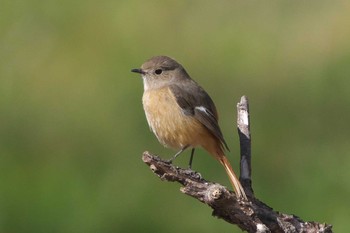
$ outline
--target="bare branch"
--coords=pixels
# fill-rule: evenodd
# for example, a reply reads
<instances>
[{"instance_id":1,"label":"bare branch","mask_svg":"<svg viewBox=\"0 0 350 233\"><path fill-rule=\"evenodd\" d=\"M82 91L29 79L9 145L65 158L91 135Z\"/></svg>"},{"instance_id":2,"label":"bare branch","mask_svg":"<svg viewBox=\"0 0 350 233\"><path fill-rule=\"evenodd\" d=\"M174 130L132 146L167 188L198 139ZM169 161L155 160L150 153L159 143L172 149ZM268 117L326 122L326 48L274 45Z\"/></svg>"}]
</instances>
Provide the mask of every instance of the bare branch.
<instances>
[{"instance_id":1,"label":"bare branch","mask_svg":"<svg viewBox=\"0 0 350 233\"><path fill-rule=\"evenodd\" d=\"M240 142L240 181L248 196L253 196L254 194L252 187L251 174L251 143L250 126L249 109L249 105L248 100L246 96L242 96L239 103L237 105L237 126Z\"/></svg>"},{"instance_id":2,"label":"bare branch","mask_svg":"<svg viewBox=\"0 0 350 233\"><path fill-rule=\"evenodd\" d=\"M213 209L213 216L223 219L227 222L236 225L245 231L250 232L265 233L269 232L278 233L317 233L332 233L332 227L331 225L314 222L306 222L296 216L277 212L267 205L255 198L251 184L251 146L248 99L244 95L237 106L238 116L237 122L238 132L240 137L241 155L241 173L240 180L248 195L248 201L238 200L235 193L220 184L211 182L206 180L198 173L190 169L183 169L175 166L155 155L148 152L144 152L142 158L154 173L164 181L178 182L184 186L179 190L184 193L193 197L209 206Z\"/></svg>"}]
</instances>

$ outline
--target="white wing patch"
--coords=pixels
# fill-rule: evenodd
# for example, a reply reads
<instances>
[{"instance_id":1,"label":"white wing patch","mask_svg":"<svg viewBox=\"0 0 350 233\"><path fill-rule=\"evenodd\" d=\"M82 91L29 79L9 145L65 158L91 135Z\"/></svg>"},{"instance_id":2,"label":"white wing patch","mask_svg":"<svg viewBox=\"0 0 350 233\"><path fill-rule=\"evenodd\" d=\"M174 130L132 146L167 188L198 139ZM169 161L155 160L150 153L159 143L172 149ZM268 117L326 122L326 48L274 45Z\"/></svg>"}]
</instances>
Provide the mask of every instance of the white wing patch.
<instances>
[{"instance_id":1,"label":"white wing patch","mask_svg":"<svg viewBox=\"0 0 350 233\"><path fill-rule=\"evenodd\" d=\"M195 109L196 109L203 112L208 115L212 116L213 115L208 109L203 106L196 106Z\"/></svg>"}]
</instances>

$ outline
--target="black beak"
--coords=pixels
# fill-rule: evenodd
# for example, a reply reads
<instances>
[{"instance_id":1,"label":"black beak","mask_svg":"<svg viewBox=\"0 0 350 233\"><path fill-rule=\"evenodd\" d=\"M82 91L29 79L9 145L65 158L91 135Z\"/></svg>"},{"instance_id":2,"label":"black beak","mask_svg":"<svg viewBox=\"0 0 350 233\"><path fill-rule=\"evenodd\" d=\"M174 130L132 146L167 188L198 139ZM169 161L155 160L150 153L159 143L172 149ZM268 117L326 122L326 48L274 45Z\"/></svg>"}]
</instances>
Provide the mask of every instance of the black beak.
<instances>
[{"instance_id":1,"label":"black beak","mask_svg":"<svg viewBox=\"0 0 350 233\"><path fill-rule=\"evenodd\" d=\"M141 74L145 74L145 72L141 69L132 69L131 72L133 72Z\"/></svg>"}]
</instances>

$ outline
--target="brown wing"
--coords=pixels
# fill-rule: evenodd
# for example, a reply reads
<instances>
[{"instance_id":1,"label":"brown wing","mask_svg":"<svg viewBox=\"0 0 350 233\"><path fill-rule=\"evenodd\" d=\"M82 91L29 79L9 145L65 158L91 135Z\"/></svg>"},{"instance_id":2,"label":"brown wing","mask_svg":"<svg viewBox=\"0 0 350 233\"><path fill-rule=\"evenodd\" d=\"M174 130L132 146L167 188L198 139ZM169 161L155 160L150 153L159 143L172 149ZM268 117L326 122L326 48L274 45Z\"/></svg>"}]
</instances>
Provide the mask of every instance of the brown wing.
<instances>
[{"instance_id":1,"label":"brown wing","mask_svg":"<svg viewBox=\"0 0 350 233\"><path fill-rule=\"evenodd\" d=\"M183 111L185 115L194 117L206 127L215 137L219 139L221 143L225 146L228 151L229 149L223 137L223 135L218 124L218 116L215 105L209 95L205 91L205 90L192 80L189 80L180 84L173 84L169 86L176 98L176 101Z\"/></svg>"}]
</instances>

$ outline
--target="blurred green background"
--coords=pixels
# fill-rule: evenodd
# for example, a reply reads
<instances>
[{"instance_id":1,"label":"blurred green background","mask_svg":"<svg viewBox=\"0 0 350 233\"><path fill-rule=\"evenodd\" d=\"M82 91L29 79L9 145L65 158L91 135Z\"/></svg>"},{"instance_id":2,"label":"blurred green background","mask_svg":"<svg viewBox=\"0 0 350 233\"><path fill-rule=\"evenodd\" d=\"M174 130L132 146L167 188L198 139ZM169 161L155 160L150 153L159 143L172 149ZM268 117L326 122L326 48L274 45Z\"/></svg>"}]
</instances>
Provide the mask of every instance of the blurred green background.
<instances>
[{"instance_id":1,"label":"blurred green background","mask_svg":"<svg viewBox=\"0 0 350 233\"><path fill-rule=\"evenodd\" d=\"M0 18L0 233L38 232L241 232L238 228L212 217L210 208L179 192L180 185L160 182L141 161L141 153L147 149L168 159L175 151L162 148L148 128L141 102L143 87L139 75L130 72L130 68L138 68L148 58L155 55L166 55L176 58L213 98L220 113L220 124L231 150L228 156L237 171L239 158L239 143L235 126L236 104L242 94L250 98L253 142L253 186L256 196L279 211L297 215L304 219L333 224L335 232L347 232L348 228L350 185L349 127L350 107L350 1L159 1L64 1L6 1L1 1ZM230 186L222 167L202 150L198 150L193 165L205 178ZM175 162L181 166L187 166L189 156L189 151Z\"/></svg>"}]
</instances>

